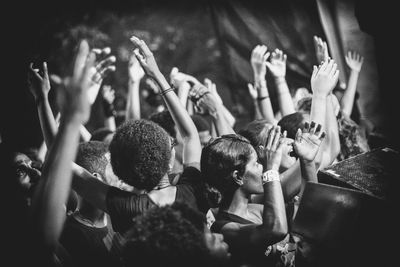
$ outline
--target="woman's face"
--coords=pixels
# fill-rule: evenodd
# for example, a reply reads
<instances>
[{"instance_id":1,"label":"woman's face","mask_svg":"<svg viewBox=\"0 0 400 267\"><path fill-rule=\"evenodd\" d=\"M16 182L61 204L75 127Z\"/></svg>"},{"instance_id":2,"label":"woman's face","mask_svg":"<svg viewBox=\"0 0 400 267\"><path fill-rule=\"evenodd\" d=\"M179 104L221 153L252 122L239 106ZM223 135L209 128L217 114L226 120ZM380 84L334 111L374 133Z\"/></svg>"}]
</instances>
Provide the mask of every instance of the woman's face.
<instances>
[{"instance_id":1,"label":"woman's face","mask_svg":"<svg viewBox=\"0 0 400 267\"><path fill-rule=\"evenodd\" d=\"M242 188L246 190L249 194L259 194L263 193L262 179L263 165L258 162L258 158L256 153L255 150L254 150L250 157L250 159L246 165L245 169L245 173L243 175L243 183Z\"/></svg>"}]
</instances>

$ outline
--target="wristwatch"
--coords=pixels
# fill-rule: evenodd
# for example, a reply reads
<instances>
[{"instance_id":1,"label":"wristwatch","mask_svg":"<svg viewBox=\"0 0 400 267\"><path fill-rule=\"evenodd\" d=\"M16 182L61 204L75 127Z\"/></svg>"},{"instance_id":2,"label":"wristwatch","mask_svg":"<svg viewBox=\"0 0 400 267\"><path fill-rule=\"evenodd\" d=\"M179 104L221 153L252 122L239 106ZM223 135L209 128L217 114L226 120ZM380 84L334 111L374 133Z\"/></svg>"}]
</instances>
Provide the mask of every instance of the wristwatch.
<instances>
[{"instance_id":1,"label":"wristwatch","mask_svg":"<svg viewBox=\"0 0 400 267\"><path fill-rule=\"evenodd\" d=\"M267 183L268 182L276 181L280 181L279 172L275 170L268 170L262 174L262 180L263 184Z\"/></svg>"}]
</instances>

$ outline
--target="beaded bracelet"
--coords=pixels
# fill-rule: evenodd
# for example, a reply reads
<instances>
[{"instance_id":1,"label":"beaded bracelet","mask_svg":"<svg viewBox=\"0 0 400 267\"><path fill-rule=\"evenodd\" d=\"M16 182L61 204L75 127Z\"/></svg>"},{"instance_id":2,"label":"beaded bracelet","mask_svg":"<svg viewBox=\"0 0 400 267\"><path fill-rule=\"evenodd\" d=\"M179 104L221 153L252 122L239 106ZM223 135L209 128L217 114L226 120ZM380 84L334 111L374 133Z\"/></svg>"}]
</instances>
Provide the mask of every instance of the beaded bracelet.
<instances>
[{"instance_id":1,"label":"beaded bracelet","mask_svg":"<svg viewBox=\"0 0 400 267\"><path fill-rule=\"evenodd\" d=\"M173 87L171 87L167 89L160 92L160 93L158 94L162 96L171 91L174 91L176 89Z\"/></svg>"}]
</instances>

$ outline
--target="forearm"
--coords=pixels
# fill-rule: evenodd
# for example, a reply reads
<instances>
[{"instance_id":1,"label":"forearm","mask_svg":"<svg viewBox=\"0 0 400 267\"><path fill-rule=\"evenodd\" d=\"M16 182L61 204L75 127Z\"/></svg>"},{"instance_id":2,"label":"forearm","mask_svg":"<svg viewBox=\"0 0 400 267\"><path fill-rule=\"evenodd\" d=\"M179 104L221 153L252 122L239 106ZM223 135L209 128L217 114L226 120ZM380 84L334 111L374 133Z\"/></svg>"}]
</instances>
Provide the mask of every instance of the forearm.
<instances>
[{"instance_id":1,"label":"forearm","mask_svg":"<svg viewBox=\"0 0 400 267\"><path fill-rule=\"evenodd\" d=\"M215 125L217 136L219 136L227 134L233 134L235 133L233 129L227 120L223 113L223 108L221 104L217 104L217 106L216 111L211 114L211 116L213 120L213 124Z\"/></svg>"},{"instance_id":2,"label":"forearm","mask_svg":"<svg viewBox=\"0 0 400 267\"><path fill-rule=\"evenodd\" d=\"M188 102L188 98L190 87L190 85L188 83L184 82L183 83L182 82L178 88L178 96L183 107L187 107Z\"/></svg>"},{"instance_id":3,"label":"forearm","mask_svg":"<svg viewBox=\"0 0 400 267\"><path fill-rule=\"evenodd\" d=\"M111 117L107 117L105 120L105 128L106 126L109 130L114 131L116 130L116 126L115 117L113 116L109 116Z\"/></svg>"},{"instance_id":4,"label":"forearm","mask_svg":"<svg viewBox=\"0 0 400 267\"><path fill-rule=\"evenodd\" d=\"M71 163L74 159L76 154L79 141L79 131L80 123L73 119L69 120L65 120L61 123L59 132L55 138L54 143L49 152L49 155L44 165L44 170L32 202L32 208L33 216L35 216L38 229L44 239L45 245L53 246L57 243L61 234L65 218L65 211L64 207L68 199L72 177Z\"/></svg>"},{"instance_id":5,"label":"forearm","mask_svg":"<svg viewBox=\"0 0 400 267\"><path fill-rule=\"evenodd\" d=\"M313 94L312 99L310 115L310 120L322 125L323 129L325 128L325 124L326 108L327 98L325 95Z\"/></svg>"},{"instance_id":6,"label":"forearm","mask_svg":"<svg viewBox=\"0 0 400 267\"><path fill-rule=\"evenodd\" d=\"M182 137L182 139L195 138L199 139L198 135L197 130L190 116L186 110L182 105L180 101L175 92L171 91L162 95L165 103ZM156 82L160 86L161 92L171 88L171 87L165 78L161 73L158 73L155 78Z\"/></svg>"},{"instance_id":7,"label":"forearm","mask_svg":"<svg viewBox=\"0 0 400 267\"><path fill-rule=\"evenodd\" d=\"M321 166L318 168L324 168L330 165L334 162L340 151L340 142L338 124L334 109L333 101L332 97L337 97L331 94L327 97L326 108L326 127L325 131L326 133L326 137L322 144L322 148L319 150L323 153L327 154L326 159L321 162Z\"/></svg>"},{"instance_id":8,"label":"forearm","mask_svg":"<svg viewBox=\"0 0 400 267\"><path fill-rule=\"evenodd\" d=\"M281 183L278 181L272 181L264 184L264 198L263 221L263 226L268 228L278 238L276 238L278 242L281 239L286 235L288 230L286 214L285 206L282 191Z\"/></svg>"},{"instance_id":9,"label":"forearm","mask_svg":"<svg viewBox=\"0 0 400 267\"><path fill-rule=\"evenodd\" d=\"M295 110L292 98L285 78L283 77L277 77L279 78L275 78L275 83L277 88L278 100L282 116L285 116L290 114L295 113Z\"/></svg>"},{"instance_id":10,"label":"forearm","mask_svg":"<svg viewBox=\"0 0 400 267\"><path fill-rule=\"evenodd\" d=\"M131 120L129 119L137 120L141 118L140 102L139 87L140 82L138 81L132 81L130 80L128 84L128 93L126 109L126 120Z\"/></svg>"},{"instance_id":11,"label":"forearm","mask_svg":"<svg viewBox=\"0 0 400 267\"><path fill-rule=\"evenodd\" d=\"M236 119L235 118L229 110L223 105L221 105L222 107L222 112L225 119L226 120L230 127L234 127L235 123L236 123Z\"/></svg>"},{"instance_id":12,"label":"forearm","mask_svg":"<svg viewBox=\"0 0 400 267\"><path fill-rule=\"evenodd\" d=\"M58 128L51 109L48 99L48 97L47 96L37 101L37 106L39 119L43 136L45 142L47 147L49 148L53 142L55 137L57 133L57 128Z\"/></svg>"},{"instance_id":13,"label":"forearm","mask_svg":"<svg viewBox=\"0 0 400 267\"><path fill-rule=\"evenodd\" d=\"M340 101L341 109L343 113L349 116L351 115L353 108L356 90L358 78L359 76L359 72L352 70L349 78L347 87Z\"/></svg>"},{"instance_id":14,"label":"forearm","mask_svg":"<svg viewBox=\"0 0 400 267\"><path fill-rule=\"evenodd\" d=\"M303 194L306 183L310 182L317 183L318 183L317 172L315 167L315 163L312 161L308 161L301 159L300 158L301 174L302 177L301 182L301 187L299 195L300 199L302 195Z\"/></svg>"},{"instance_id":15,"label":"forearm","mask_svg":"<svg viewBox=\"0 0 400 267\"><path fill-rule=\"evenodd\" d=\"M301 185L301 169L300 164L298 159L290 168L283 172L280 176L282 188L283 193L285 201L286 202L290 200L299 193Z\"/></svg>"},{"instance_id":16,"label":"forearm","mask_svg":"<svg viewBox=\"0 0 400 267\"><path fill-rule=\"evenodd\" d=\"M256 99L253 100L254 112L254 119L257 120L261 119L264 117L261 115L260 108L258 102L258 100Z\"/></svg>"},{"instance_id":17,"label":"forearm","mask_svg":"<svg viewBox=\"0 0 400 267\"><path fill-rule=\"evenodd\" d=\"M267 87L266 82L265 80L257 80L255 83L256 88L258 93L258 96L257 101L262 118L266 120L270 123L275 124L275 119L274 114Z\"/></svg>"}]
</instances>

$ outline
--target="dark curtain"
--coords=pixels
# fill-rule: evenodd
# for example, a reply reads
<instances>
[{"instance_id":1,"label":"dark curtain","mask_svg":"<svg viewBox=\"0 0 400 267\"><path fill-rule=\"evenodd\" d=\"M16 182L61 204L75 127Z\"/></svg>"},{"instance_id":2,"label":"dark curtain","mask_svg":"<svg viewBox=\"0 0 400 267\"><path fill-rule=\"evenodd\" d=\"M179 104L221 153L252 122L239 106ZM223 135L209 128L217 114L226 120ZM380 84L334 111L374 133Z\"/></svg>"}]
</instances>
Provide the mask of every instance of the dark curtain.
<instances>
[{"instance_id":1,"label":"dark curtain","mask_svg":"<svg viewBox=\"0 0 400 267\"><path fill-rule=\"evenodd\" d=\"M211 12L214 25L224 62L226 77L236 106L237 115L249 119L248 115L252 116L252 104L247 89L247 82L253 82L253 76L250 61L251 50L258 44L265 44L270 52L278 48L287 54L287 71L286 78L292 94L299 87L305 87L310 89L310 78L312 71L312 67L316 62L313 43L313 36L317 35L325 39L324 31L321 26L315 1L285 1L220 1L212 4ZM267 72L267 81L274 110L277 111L278 107L274 84Z\"/></svg>"}]
</instances>

